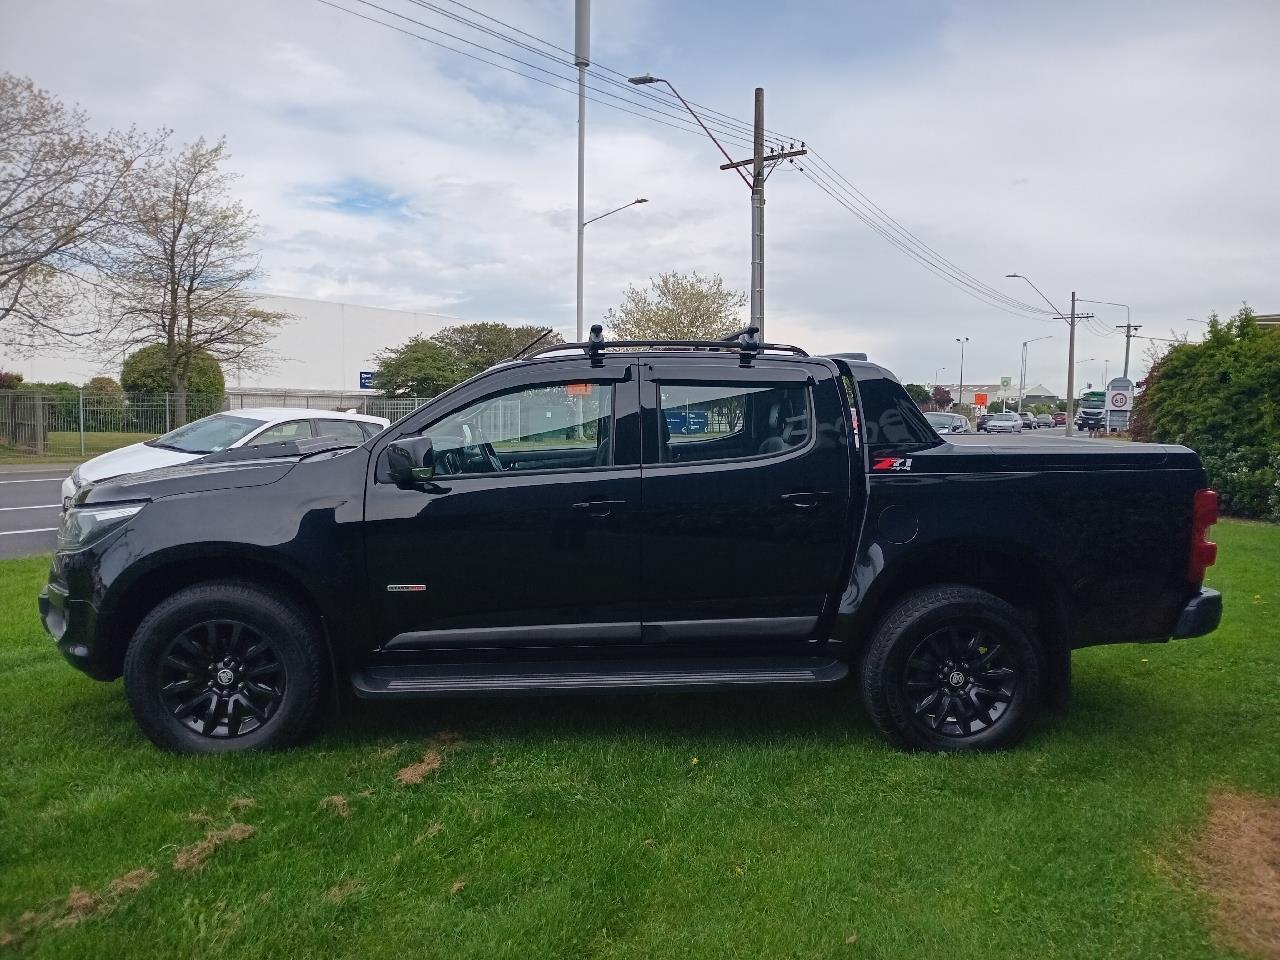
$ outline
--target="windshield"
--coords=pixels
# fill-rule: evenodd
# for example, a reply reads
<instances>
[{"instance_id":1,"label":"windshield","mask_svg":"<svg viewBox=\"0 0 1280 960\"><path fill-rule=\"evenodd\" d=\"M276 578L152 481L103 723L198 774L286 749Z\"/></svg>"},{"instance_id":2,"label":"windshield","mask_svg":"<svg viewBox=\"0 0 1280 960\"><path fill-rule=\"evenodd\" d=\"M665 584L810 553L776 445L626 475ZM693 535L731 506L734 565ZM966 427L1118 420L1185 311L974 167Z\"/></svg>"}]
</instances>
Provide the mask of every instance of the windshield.
<instances>
[{"instance_id":1,"label":"windshield","mask_svg":"<svg viewBox=\"0 0 1280 960\"><path fill-rule=\"evenodd\" d=\"M266 423L262 420L226 414L216 414L178 428L156 439L146 442L150 446L195 454L207 454L220 451L235 444Z\"/></svg>"},{"instance_id":2,"label":"windshield","mask_svg":"<svg viewBox=\"0 0 1280 960\"><path fill-rule=\"evenodd\" d=\"M995 414L994 419L1004 422L1015 421L1021 419L1018 414L1005 413Z\"/></svg>"}]
</instances>

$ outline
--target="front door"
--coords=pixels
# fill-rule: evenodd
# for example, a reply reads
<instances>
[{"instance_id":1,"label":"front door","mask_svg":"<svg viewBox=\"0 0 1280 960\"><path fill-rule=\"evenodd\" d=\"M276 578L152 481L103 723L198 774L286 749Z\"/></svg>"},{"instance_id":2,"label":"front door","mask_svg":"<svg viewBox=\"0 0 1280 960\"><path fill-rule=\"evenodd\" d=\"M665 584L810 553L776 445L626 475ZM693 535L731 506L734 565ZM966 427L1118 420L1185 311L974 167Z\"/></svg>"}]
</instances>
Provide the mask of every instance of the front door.
<instances>
[{"instance_id":1,"label":"front door","mask_svg":"<svg viewBox=\"0 0 1280 960\"><path fill-rule=\"evenodd\" d=\"M722 641L730 651L791 646L811 640L826 602L836 588L849 544L849 457L836 390L815 391L815 375L832 387L826 367L761 358L754 369L739 370L736 361L642 363L645 445L642 575L646 589L643 636L650 642L692 641L705 649L712 641Z\"/></svg>"},{"instance_id":2,"label":"front door","mask_svg":"<svg viewBox=\"0 0 1280 960\"><path fill-rule=\"evenodd\" d=\"M634 643L640 635L638 517L640 498L638 383L629 363L617 362L585 371L579 361L560 367L544 364L522 371L502 371L471 384L447 408L428 408L420 422L409 421L403 432L430 436L435 450L436 480L416 490L402 490L390 483L385 464L385 440L376 451L366 501L366 551L371 586L382 615L381 646L388 650Z\"/></svg>"}]
</instances>

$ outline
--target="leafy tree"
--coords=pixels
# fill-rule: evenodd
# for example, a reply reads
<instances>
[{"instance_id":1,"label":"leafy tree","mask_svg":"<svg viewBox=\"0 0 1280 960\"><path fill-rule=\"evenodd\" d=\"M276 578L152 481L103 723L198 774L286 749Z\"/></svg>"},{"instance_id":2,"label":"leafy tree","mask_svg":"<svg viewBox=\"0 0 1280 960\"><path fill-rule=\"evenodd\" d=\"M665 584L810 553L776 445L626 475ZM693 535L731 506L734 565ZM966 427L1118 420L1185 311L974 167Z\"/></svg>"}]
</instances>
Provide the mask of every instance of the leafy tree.
<instances>
[{"instance_id":1,"label":"leafy tree","mask_svg":"<svg viewBox=\"0 0 1280 960\"><path fill-rule=\"evenodd\" d=\"M153 394L170 392L170 372L165 344L154 344L142 348L127 356L122 365L120 382L123 390L129 393L144 393ZM191 356L188 371L188 394L193 397L217 397L220 401L225 389L225 380L219 364L213 356L204 351L196 351Z\"/></svg>"},{"instance_id":2,"label":"leafy tree","mask_svg":"<svg viewBox=\"0 0 1280 960\"><path fill-rule=\"evenodd\" d=\"M120 352L150 343L163 347L169 389L174 395L182 424L193 366L201 352L240 369L262 369L270 364L267 345L288 315L257 308L251 289L263 279L257 255L250 246L256 235L256 218L229 192L236 177L219 169L228 156L224 139L211 144L201 138L150 168L131 192L131 222L111 266L111 282L107 299L110 323L103 340Z\"/></svg>"},{"instance_id":3,"label":"leafy tree","mask_svg":"<svg viewBox=\"0 0 1280 960\"><path fill-rule=\"evenodd\" d=\"M126 407L126 395L120 384L114 379L108 376L98 376L89 380L82 389L84 404L85 429L98 432L123 430L124 426Z\"/></svg>"},{"instance_id":4,"label":"leafy tree","mask_svg":"<svg viewBox=\"0 0 1280 960\"><path fill-rule=\"evenodd\" d=\"M538 347L564 343L563 336L543 326L529 325L514 326L497 322L477 322L447 327L432 335L431 340L453 353L464 379L482 371L499 362L509 359L546 332L546 337L539 341Z\"/></svg>"},{"instance_id":5,"label":"leafy tree","mask_svg":"<svg viewBox=\"0 0 1280 960\"><path fill-rule=\"evenodd\" d=\"M739 318L739 312L747 301L745 294L725 287L720 274L704 277L695 272L684 274L672 270L650 279L647 290L629 284L619 308L610 308L604 315L606 338L623 340L674 339L716 340L728 336L745 325Z\"/></svg>"},{"instance_id":6,"label":"leafy tree","mask_svg":"<svg viewBox=\"0 0 1280 960\"><path fill-rule=\"evenodd\" d=\"M920 407L930 402L931 396L929 389L919 384L909 383L903 385L910 398Z\"/></svg>"},{"instance_id":7,"label":"leafy tree","mask_svg":"<svg viewBox=\"0 0 1280 960\"><path fill-rule=\"evenodd\" d=\"M0 390L10 390L17 389L22 383L25 377L20 372L0 370Z\"/></svg>"},{"instance_id":8,"label":"leafy tree","mask_svg":"<svg viewBox=\"0 0 1280 960\"><path fill-rule=\"evenodd\" d=\"M1225 321L1211 313L1207 335L1201 343L1177 342L1156 359L1135 402L1130 428L1135 439L1184 444L1198 451L1213 487L1220 493L1224 510L1245 517L1280 516L1280 332L1258 326L1247 304Z\"/></svg>"},{"instance_id":9,"label":"leafy tree","mask_svg":"<svg viewBox=\"0 0 1280 960\"><path fill-rule=\"evenodd\" d=\"M993 400L986 408L988 413L1001 413L1006 411L1006 405L1004 401L998 400Z\"/></svg>"},{"instance_id":10,"label":"leafy tree","mask_svg":"<svg viewBox=\"0 0 1280 960\"><path fill-rule=\"evenodd\" d=\"M949 391L940 386L935 386L932 390L930 396L933 403L940 409L944 410L949 408L953 402L953 398Z\"/></svg>"},{"instance_id":11,"label":"leafy tree","mask_svg":"<svg viewBox=\"0 0 1280 960\"><path fill-rule=\"evenodd\" d=\"M431 339L415 336L403 345L382 350L372 356L376 369L372 385L388 397L433 397L462 381L467 376L462 362L454 352Z\"/></svg>"},{"instance_id":12,"label":"leafy tree","mask_svg":"<svg viewBox=\"0 0 1280 960\"><path fill-rule=\"evenodd\" d=\"M148 160L161 149L167 134L138 135L137 131L92 133L85 112L68 106L27 79L0 72L0 344L27 350L68 343L93 331L87 328L87 311L78 309L88 290L82 281L97 279L121 227L129 218L127 193Z\"/></svg>"}]
</instances>

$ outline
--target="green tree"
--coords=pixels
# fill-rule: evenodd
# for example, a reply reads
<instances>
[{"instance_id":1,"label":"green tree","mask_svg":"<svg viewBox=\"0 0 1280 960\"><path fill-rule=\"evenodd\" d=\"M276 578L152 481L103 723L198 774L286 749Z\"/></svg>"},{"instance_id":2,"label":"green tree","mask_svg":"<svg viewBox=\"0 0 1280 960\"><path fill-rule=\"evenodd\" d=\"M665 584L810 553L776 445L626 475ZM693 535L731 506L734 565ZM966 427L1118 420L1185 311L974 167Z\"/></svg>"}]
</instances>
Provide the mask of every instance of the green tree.
<instances>
[{"instance_id":1,"label":"green tree","mask_svg":"<svg viewBox=\"0 0 1280 960\"><path fill-rule=\"evenodd\" d=\"M415 336L402 345L381 350L371 358L376 366L372 385L388 397L433 397L462 381L467 375L460 359L454 352L431 339Z\"/></svg>"},{"instance_id":2,"label":"green tree","mask_svg":"<svg viewBox=\"0 0 1280 960\"><path fill-rule=\"evenodd\" d=\"M429 338L453 353L464 378L469 377L513 356L543 334L548 334L538 343L538 347L564 343L563 337L543 326L529 325L515 326L497 322L477 322L446 327Z\"/></svg>"},{"instance_id":3,"label":"green tree","mask_svg":"<svg viewBox=\"0 0 1280 960\"><path fill-rule=\"evenodd\" d=\"M628 285L622 302L617 309L611 308L604 314L606 338L623 340L674 339L716 340L731 334L745 325L739 318L739 312L747 301L745 294L725 287L722 277L718 273L705 278L696 272L685 274L671 271L650 279L647 290Z\"/></svg>"},{"instance_id":4,"label":"green tree","mask_svg":"<svg viewBox=\"0 0 1280 960\"><path fill-rule=\"evenodd\" d=\"M1277 471L1280 460L1280 332L1258 326L1247 304L1225 321L1212 313L1204 341L1176 343L1156 359L1135 402L1130 428L1135 439L1188 445L1199 453L1212 486L1219 492L1224 510L1245 517L1271 516L1280 520L1280 476Z\"/></svg>"},{"instance_id":5,"label":"green tree","mask_svg":"<svg viewBox=\"0 0 1280 960\"><path fill-rule=\"evenodd\" d=\"M98 432L123 430L126 411L126 398L124 390L116 380L108 376L98 376L89 380L82 389L84 404L85 429Z\"/></svg>"},{"instance_id":6,"label":"green tree","mask_svg":"<svg viewBox=\"0 0 1280 960\"><path fill-rule=\"evenodd\" d=\"M186 400L174 408L175 420L186 420L208 415L220 409L226 384L219 364L208 352L198 351L191 356L188 368ZM165 344L153 344L142 348L126 357L123 363L120 382L123 389L128 393L153 394L166 394L171 392L170 366ZM175 397L175 406L180 401Z\"/></svg>"},{"instance_id":7,"label":"green tree","mask_svg":"<svg viewBox=\"0 0 1280 960\"><path fill-rule=\"evenodd\" d=\"M1000 400L994 400L986 406L987 412L992 414L1005 412L1006 408L1005 402Z\"/></svg>"},{"instance_id":8,"label":"green tree","mask_svg":"<svg viewBox=\"0 0 1280 960\"><path fill-rule=\"evenodd\" d=\"M909 383L904 385L904 388L913 402L920 406L930 402L931 396L930 392L928 388L919 384Z\"/></svg>"}]
</instances>

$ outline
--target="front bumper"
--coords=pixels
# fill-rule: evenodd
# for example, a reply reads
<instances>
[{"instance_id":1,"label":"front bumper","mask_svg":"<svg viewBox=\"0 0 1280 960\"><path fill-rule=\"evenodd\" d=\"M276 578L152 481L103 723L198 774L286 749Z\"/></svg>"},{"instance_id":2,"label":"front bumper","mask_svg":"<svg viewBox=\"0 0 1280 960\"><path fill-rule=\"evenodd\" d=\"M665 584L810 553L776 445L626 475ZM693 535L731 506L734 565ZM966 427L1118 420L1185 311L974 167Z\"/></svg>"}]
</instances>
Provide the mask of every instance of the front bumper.
<instances>
[{"instance_id":1,"label":"front bumper","mask_svg":"<svg viewBox=\"0 0 1280 960\"><path fill-rule=\"evenodd\" d=\"M97 679L113 679L113 672L100 662L95 645L97 611L89 601L70 600L66 588L52 580L43 587L37 599L42 623L67 661L77 668Z\"/></svg>"},{"instance_id":2,"label":"front bumper","mask_svg":"<svg viewBox=\"0 0 1280 960\"><path fill-rule=\"evenodd\" d=\"M1219 626L1222 614L1222 597L1220 592L1209 588L1201 587L1199 593L1186 604L1179 616L1172 635L1174 639L1199 637L1212 632Z\"/></svg>"}]
</instances>

